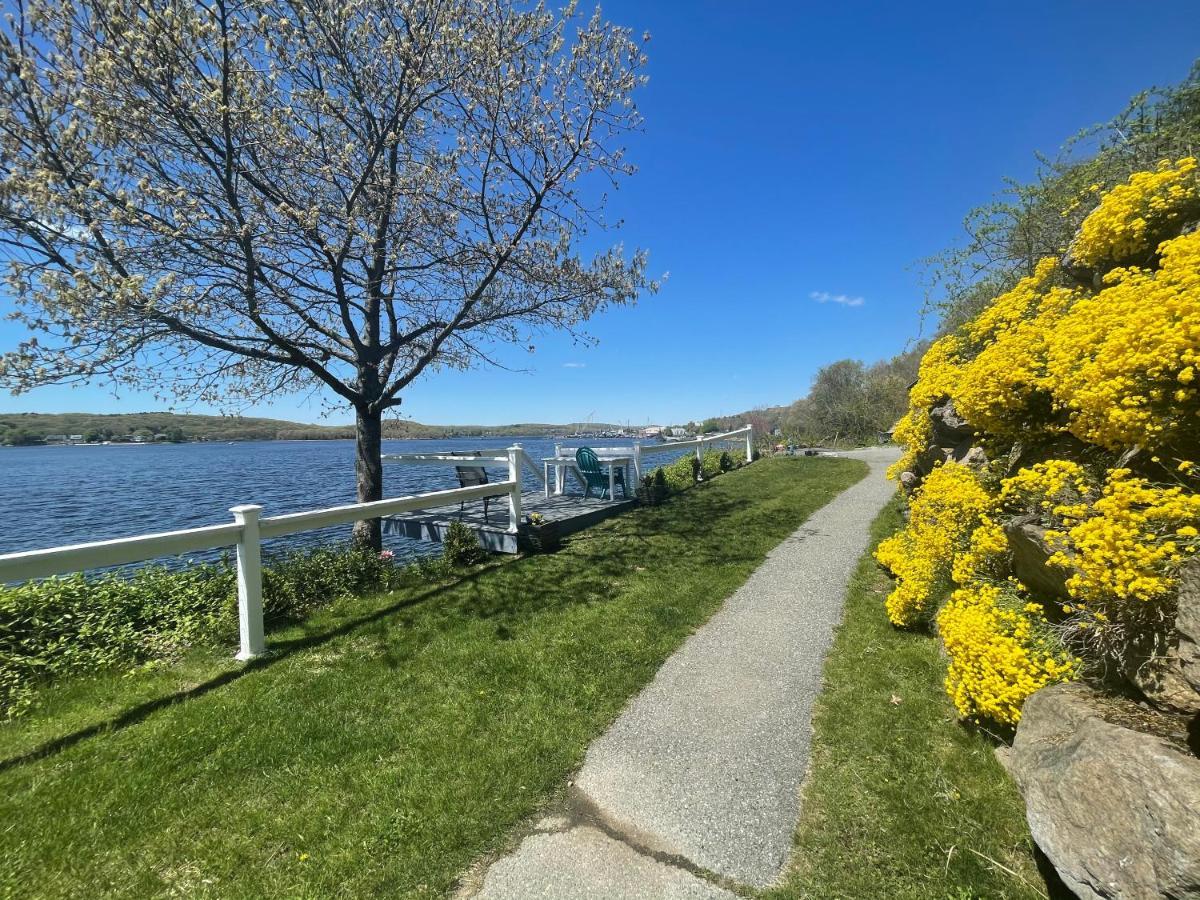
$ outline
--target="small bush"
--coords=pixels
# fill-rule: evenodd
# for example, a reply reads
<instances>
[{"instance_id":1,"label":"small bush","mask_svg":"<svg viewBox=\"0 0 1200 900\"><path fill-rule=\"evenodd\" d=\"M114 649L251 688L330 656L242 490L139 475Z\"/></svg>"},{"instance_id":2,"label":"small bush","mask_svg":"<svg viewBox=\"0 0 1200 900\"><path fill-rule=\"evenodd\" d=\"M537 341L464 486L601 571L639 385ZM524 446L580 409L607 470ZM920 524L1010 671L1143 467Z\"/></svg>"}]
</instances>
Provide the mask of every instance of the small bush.
<instances>
[{"instance_id":1,"label":"small bush","mask_svg":"<svg viewBox=\"0 0 1200 900\"><path fill-rule=\"evenodd\" d=\"M704 479L709 479L715 477L723 471L721 464L721 452L716 450L709 450L704 452L701 462L701 473Z\"/></svg>"},{"instance_id":2,"label":"small bush","mask_svg":"<svg viewBox=\"0 0 1200 900\"><path fill-rule=\"evenodd\" d=\"M482 548L474 531L460 521L453 521L449 527L443 539L443 558L450 566L461 567L473 565L483 561L487 555L486 551Z\"/></svg>"},{"instance_id":3,"label":"small bush","mask_svg":"<svg viewBox=\"0 0 1200 900\"><path fill-rule=\"evenodd\" d=\"M664 473L664 481L669 492L675 493L690 487L695 481L695 467L696 461L694 456L690 455L680 458L658 470Z\"/></svg>"},{"instance_id":4,"label":"small bush","mask_svg":"<svg viewBox=\"0 0 1200 900\"><path fill-rule=\"evenodd\" d=\"M395 566L389 551L380 553L360 548L325 547L290 554L273 560L263 571L264 616L269 620L298 618L336 599L377 590L386 590L396 586L403 569Z\"/></svg>"},{"instance_id":5,"label":"small bush","mask_svg":"<svg viewBox=\"0 0 1200 900\"><path fill-rule=\"evenodd\" d=\"M723 451L720 455L719 463L720 471L725 472L729 471L735 467L735 464L729 451Z\"/></svg>"}]
</instances>

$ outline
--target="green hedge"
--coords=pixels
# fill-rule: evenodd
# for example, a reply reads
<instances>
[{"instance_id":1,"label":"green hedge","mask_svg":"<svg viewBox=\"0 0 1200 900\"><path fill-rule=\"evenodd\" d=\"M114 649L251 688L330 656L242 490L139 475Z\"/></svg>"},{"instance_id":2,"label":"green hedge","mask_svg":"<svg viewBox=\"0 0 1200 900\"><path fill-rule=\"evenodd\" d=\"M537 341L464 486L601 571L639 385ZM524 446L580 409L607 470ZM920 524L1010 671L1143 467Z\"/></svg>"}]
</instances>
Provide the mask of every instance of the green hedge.
<instances>
[{"instance_id":1,"label":"green hedge","mask_svg":"<svg viewBox=\"0 0 1200 900\"><path fill-rule=\"evenodd\" d=\"M664 475L667 487L670 493L676 493L692 486L696 482L695 455L690 453L659 469ZM730 451L708 450L703 453L700 465L700 473L705 481L745 463L745 452L740 450Z\"/></svg>"},{"instance_id":2,"label":"green hedge","mask_svg":"<svg viewBox=\"0 0 1200 900\"><path fill-rule=\"evenodd\" d=\"M231 641L237 634L236 573L229 563L195 565L177 570L154 566L87 577L81 574L26 583L15 587L0 587L0 720L17 716L32 704L37 685L56 677L83 674L174 658L190 647ZM270 559L263 572L264 617L270 622L299 617L339 597L394 587L404 570L392 564L391 554L328 546Z\"/></svg>"}]
</instances>

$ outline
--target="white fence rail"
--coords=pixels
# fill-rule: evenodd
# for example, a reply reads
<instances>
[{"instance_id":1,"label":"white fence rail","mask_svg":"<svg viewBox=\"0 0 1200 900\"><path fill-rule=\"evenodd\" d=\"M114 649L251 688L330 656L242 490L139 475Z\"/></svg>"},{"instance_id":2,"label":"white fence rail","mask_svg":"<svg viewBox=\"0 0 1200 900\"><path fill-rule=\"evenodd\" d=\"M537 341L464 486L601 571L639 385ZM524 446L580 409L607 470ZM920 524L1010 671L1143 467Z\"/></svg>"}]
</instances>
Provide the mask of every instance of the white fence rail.
<instances>
[{"instance_id":1,"label":"white fence rail","mask_svg":"<svg viewBox=\"0 0 1200 900\"><path fill-rule=\"evenodd\" d=\"M637 440L625 445L601 446L583 443L578 446L588 446L601 456L627 456L632 459L635 477L640 479L642 472L641 460L643 456L694 448L699 459L704 451L715 444L744 441L747 461L753 458L753 427L749 424L725 433L701 436L693 439L646 445ZM546 482L544 472L520 445L516 444L512 448L435 453L386 454L383 458L388 463L414 465L446 465L483 467L501 465L509 462L508 454L515 450L519 451L519 462L533 471L544 487ZM577 447L555 444L555 457L572 456Z\"/></svg>"},{"instance_id":2,"label":"white fence rail","mask_svg":"<svg viewBox=\"0 0 1200 900\"><path fill-rule=\"evenodd\" d=\"M508 464L508 479L500 482L263 518L261 505L245 505L232 507L233 523L0 555L0 584L22 581L236 545L239 627L239 659L248 660L265 652L262 601L261 540L295 533L489 497L508 496L509 505L509 531L516 533L521 519L520 448L513 446L501 461Z\"/></svg>"},{"instance_id":3,"label":"white fence rail","mask_svg":"<svg viewBox=\"0 0 1200 900\"><path fill-rule=\"evenodd\" d=\"M713 444L739 441L744 439L747 463L753 460L753 427L748 424L740 428L729 432L713 435L707 435L687 440L666 442L659 444L644 445L639 441L633 442L632 446L597 446L587 445L599 455L628 455L632 457L636 477L640 480L642 473L641 461L644 456L667 452L677 452L682 449L694 448L698 459L702 458L703 452ZM556 456L570 455L569 452L578 448L555 444Z\"/></svg>"},{"instance_id":4,"label":"white fence rail","mask_svg":"<svg viewBox=\"0 0 1200 900\"><path fill-rule=\"evenodd\" d=\"M483 468L510 464L510 456L515 452L519 465L526 465L544 485L544 474L519 443L511 447L500 449L488 449L476 451L459 451L439 453L386 454L382 458L385 463L412 465L447 465Z\"/></svg>"}]
</instances>

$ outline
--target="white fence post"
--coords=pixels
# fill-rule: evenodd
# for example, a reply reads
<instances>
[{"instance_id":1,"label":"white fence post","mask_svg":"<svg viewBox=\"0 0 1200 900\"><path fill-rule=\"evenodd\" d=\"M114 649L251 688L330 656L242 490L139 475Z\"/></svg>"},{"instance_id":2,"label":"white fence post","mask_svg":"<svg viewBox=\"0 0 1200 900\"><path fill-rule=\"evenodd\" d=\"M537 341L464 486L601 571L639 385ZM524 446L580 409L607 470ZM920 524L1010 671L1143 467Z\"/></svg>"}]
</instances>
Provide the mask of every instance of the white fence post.
<instances>
[{"instance_id":1,"label":"white fence post","mask_svg":"<svg viewBox=\"0 0 1200 900\"><path fill-rule=\"evenodd\" d=\"M513 482L509 494L509 532L514 534L518 531L522 513L521 506L520 468L522 448L518 443L508 448L508 454L509 480Z\"/></svg>"},{"instance_id":2,"label":"white fence post","mask_svg":"<svg viewBox=\"0 0 1200 900\"><path fill-rule=\"evenodd\" d=\"M265 643L263 619L261 550L259 517L263 507L258 505L244 505L230 508L241 530L236 551L240 649L236 659L249 660L265 652Z\"/></svg>"},{"instance_id":3,"label":"white fence post","mask_svg":"<svg viewBox=\"0 0 1200 900\"><path fill-rule=\"evenodd\" d=\"M753 425L748 423L745 427L747 428L746 439L746 462L749 463L753 461Z\"/></svg>"},{"instance_id":4,"label":"white fence post","mask_svg":"<svg viewBox=\"0 0 1200 900\"><path fill-rule=\"evenodd\" d=\"M641 445L640 441L635 441L633 445L633 464L635 480L636 484L640 486L642 476L641 463Z\"/></svg>"}]
</instances>

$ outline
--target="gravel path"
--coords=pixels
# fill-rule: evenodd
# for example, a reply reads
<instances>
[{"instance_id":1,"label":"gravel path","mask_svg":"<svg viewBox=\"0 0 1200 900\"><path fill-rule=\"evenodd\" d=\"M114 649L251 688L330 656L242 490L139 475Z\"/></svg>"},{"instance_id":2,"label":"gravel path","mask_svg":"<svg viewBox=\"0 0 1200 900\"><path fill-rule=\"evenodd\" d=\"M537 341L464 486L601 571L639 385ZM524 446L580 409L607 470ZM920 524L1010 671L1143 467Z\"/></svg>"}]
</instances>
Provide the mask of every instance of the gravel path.
<instances>
[{"instance_id":1,"label":"gravel path","mask_svg":"<svg viewBox=\"0 0 1200 900\"><path fill-rule=\"evenodd\" d=\"M720 885L765 887L777 879L786 862L799 812L799 788L807 766L812 703L820 688L822 664L841 613L847 581L868 542L868 525L895 490L883 473L898 452L893 448L877 448L845 454L868 461L870 474L829 503L779 546L701 629L685 642L603 736L590 747L563 816L547 818L509 855L485 872L479 898L735 898Z\"/></svg>"}]
</instances>

